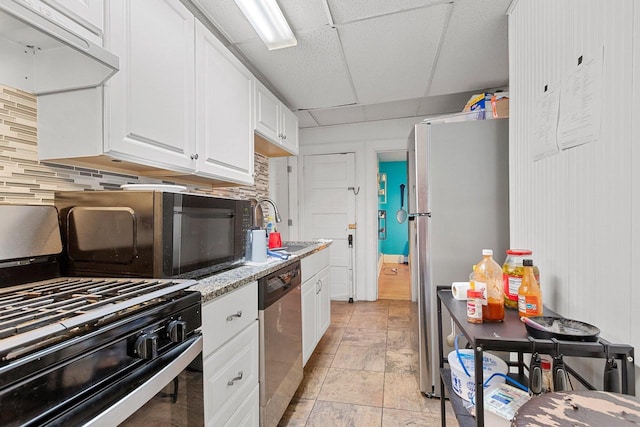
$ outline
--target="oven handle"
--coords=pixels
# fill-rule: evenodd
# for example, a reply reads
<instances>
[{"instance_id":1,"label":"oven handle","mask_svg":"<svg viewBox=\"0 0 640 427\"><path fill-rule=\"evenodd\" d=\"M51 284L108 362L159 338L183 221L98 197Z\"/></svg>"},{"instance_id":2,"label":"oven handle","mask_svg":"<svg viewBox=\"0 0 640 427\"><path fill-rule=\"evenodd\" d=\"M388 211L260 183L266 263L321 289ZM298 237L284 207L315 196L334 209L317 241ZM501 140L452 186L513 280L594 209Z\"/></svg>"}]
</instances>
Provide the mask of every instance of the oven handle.
<instances>
[{"instance_id":1,"label":"oven handle","mask_svg":"<svg viewBox=\"0 0 640 427\"><path fill-rule=\"evenodd\" d=\"M192 338L193 342L188 348L160 371L131 393L125 396L117 402L84 425L92 427L110 427L121 423L150 400L185 369L202 351L203 346L202 341L202 335Z\"/></svg>"}]
</instances>

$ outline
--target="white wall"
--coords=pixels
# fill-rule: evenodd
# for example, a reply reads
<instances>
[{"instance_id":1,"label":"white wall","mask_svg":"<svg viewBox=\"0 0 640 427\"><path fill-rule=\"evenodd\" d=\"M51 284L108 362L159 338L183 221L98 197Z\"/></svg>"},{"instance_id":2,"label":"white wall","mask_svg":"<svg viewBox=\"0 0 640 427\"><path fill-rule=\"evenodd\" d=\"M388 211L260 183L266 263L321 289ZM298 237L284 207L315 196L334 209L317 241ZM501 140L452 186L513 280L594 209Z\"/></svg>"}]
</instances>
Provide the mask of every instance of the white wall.
<instances>
[{"instance_id":1,"label":"white wall","mask_svg":"<svg viewBox=\"0 0 640 427\"><path fill-rule=\"evenodd\" d=\"M423 117L414 118L380 121L316 128L300 129L300 155L329 154L351 152L355 153L355 165L356 187L360 186L360 192L356 199L356 221L357 225L356 240L356 300L375 300L377 296L378 251L377 216L378 199L377 192L377 153L383 151L406 150L409 133L415 123L421 121ZM297 175L301 180L304 174L299 170ZM292 211L297 207L291 206Z\"/></svg>"},{"instance_id":2,"label":"white wall","mask_svg":"<svg viewBox=\"0 0 640 427\"><path fill-rule=\"evenodd\" d=\"M597 325L606 339L640 347L640 312L637 301L640 296L640 283L636 276L640 263L640 154L640 2L632 0L520 0L515 2L509 17L510 79L511 106L510 117L510 165L511 247L530 247L540 268L544 303L563 315ZM551 157L533 162L531 152L535 139L535 100L545 84L556 85L582 54L587 55L604 45L602 117L599 141L562 151Z\"/></svg>"}]
</instances>

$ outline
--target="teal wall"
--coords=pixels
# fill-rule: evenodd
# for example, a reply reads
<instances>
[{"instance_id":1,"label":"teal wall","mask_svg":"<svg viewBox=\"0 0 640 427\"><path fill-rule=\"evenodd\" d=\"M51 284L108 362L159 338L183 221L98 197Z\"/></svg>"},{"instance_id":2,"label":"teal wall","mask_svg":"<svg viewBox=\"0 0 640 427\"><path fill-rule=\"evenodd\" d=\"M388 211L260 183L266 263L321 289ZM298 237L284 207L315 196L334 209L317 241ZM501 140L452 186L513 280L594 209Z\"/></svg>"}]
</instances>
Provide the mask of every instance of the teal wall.
<instances>
[{"instance_id":1,"label":"teal wall","mask_svg":"<svg viewBox=\"0 0 640 427\"><path fill-rule=\"evenodd\" d=\"M408 242L408 220L400 225L396 219L396 214L400 207L400 184L407 184L407 161L401 161L397 162L379 162L379 172L387 174L387 203L379 203L379 209L386 210L387 214L386 224L387 228L386 240L380 240L379 250L384 254L407 254ZM404 197L404 209L407 210L407 193L408 189L405 186Z\"/></svg>"}]
</instances>

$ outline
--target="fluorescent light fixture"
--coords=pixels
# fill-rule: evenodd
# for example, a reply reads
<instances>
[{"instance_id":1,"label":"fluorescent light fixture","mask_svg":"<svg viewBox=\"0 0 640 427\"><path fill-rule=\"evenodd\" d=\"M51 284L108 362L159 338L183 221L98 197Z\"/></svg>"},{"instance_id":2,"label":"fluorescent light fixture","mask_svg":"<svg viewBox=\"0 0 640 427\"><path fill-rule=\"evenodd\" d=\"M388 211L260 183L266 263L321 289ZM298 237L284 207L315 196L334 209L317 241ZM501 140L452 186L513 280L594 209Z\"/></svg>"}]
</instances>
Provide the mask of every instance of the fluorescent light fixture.
<instances>
[{"instance_id":1,"label":"fluorescent light fixture","mask_svg":"<svg viewBox=\"0 0 640 427\"><path fill-rule=\"evenodd\" d=\"M275 0L234 0L237 5L266 45L269 50L280 49L297 45L297 41L279 6Z\"/></svg>"}]
</instances>

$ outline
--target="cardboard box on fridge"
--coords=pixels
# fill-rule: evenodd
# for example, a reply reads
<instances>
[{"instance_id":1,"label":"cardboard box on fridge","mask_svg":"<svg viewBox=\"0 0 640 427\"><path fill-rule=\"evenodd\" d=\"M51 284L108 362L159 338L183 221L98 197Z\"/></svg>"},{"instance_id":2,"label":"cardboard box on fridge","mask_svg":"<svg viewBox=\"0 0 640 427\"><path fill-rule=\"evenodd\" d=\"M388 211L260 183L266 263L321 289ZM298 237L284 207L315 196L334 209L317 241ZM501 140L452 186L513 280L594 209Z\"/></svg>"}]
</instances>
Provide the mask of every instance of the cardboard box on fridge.
<instances>
[{"instance_id":1,"label":"cardboard box on fridge","mask_svg":"<svg viewBox=\"0 0 640 427\"><path fill-rule=\"evenodd\" d=\"M493 95L490 102L491 106L492 118L504 118L509 117L509 94L505 92L503 93L497 93Z\"/></svg>"},{"instance_id":2,"label":"cardboard box on fridge","mask_svg":"<svg viewBox=\"0 0 640 427\"><path fill-rule=\"evenodd\" d=\"M484 109L488 106L488 102L492 95L485 93L478 93L480 94L475 94L471 96L471 97L467 102L463 110L465 112L474 111Z\"/></svg>"},{"instance_id":3,"label":"cardboard box on fridge","mask_svg":"<svg viewBox=\"0 0 640 427\"><path fill-rule=\"evenodd\" d=\"M490 115L489 111L490 105L491 94L482 92L484 93L474 94L467 102L462 112L475 112L473 116L477 120L485 119ZM487 112L485 115L485 111Z\"/></svg>"}]
</instances>

